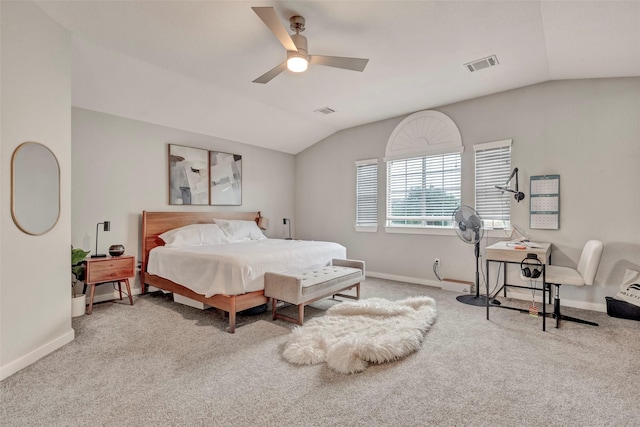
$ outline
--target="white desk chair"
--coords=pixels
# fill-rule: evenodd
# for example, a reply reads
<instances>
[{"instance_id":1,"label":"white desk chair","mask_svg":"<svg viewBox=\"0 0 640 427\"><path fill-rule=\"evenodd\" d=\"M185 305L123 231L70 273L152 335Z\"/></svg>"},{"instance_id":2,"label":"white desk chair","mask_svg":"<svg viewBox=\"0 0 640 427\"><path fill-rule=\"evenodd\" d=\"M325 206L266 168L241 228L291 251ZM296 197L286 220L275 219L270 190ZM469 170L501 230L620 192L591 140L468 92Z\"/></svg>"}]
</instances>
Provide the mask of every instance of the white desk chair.
<instances>
[{"instance_id":1,"label":"white desk chair","mask_svg":"<svg viewBox=\"0 0 640 427\"><path fill-rule=\"evenodd\" d=\"M576 269L568 267L552 265L547 265L545 269L546 282L545 285L555 285L554 307L553 316L556 320L556 328L558 328L560 319L596 326L599 324L596 323L563 315L560 313L560 302L559 291L560 285L582 286L593 284L600 262L604 246L602 242L597 240L590 240L585 245Z\"/></svg>"}]
</instances>

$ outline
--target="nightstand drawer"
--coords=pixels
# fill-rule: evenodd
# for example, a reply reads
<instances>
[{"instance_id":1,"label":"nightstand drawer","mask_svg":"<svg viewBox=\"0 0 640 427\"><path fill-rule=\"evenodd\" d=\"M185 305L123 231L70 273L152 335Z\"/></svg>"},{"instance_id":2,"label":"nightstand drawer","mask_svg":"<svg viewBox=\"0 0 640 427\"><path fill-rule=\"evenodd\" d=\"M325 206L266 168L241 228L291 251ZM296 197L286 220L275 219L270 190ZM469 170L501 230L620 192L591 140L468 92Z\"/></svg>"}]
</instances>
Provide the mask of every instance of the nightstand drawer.
<instances>
[{"instance_id":1,"label":"nightstand drawer","mask_svg":"<svg viewBox=\"0 0 640 427\"><path fill-rule=\"evenodd\" d=\"M133 258L119 259L115 259L111 258L103 261L96 262L92 262L90 266L92 271L101 271L113 269L129 268L133 269L134 262Z\"/></svg>"},{"instance_id":2,"label":"nightstand drawer","mask_svg":"<svg viewBox=\"0 0 640 427\"><path fill-rule=\"evenodd\" d=\"M97 282L104 282L133 277L134 275L133 269L128 267L122 267L99 271L93 271L90 273L87 281L91 283Z\"/></svg>"},{"instance_id":3,"label":"nightstand drawer","mask_svg":"<svg viewBox=\"0 0 640 427\"><path fill-rule=\"evenodd\" d=\"M113 257L97 260L96 259L90 260L86 263L86 283L97 283L120 280L130 278L135 276L135 260L133 256L125 256L123 257Z\"/></svg>"}]
</instances>

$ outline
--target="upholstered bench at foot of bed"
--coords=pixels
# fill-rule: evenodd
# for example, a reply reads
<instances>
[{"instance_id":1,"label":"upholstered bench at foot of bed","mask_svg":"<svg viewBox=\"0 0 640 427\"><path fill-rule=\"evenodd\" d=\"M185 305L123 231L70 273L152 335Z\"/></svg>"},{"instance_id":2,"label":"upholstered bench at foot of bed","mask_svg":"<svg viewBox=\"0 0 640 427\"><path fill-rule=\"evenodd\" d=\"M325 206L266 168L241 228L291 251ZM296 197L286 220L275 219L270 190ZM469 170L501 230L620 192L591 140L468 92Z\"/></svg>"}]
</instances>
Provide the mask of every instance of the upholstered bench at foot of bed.
<instances>
[{"instance_id":1,"label":"upholstered bench at foot of bed","mask_svg":"<svg viewBox=\"0 0 640 427\"><path fill-rule=\"evenodd\" d=\"M331 296L339 296L354 299L360 299L360 282L364 280L365 266L363 261L355 260L333 259L332 265L312 270L294 273L277 273L267 272L264 279L265 287L265 296L272 299L272 309L273 319L281 319L302 325L304 321L304 307L313 302ZM277 312L276 307L279 300L298 306L298 320ZM346 295L339 292L352 289L356 288L356 295Z\"/></svg>"}]
</instances>

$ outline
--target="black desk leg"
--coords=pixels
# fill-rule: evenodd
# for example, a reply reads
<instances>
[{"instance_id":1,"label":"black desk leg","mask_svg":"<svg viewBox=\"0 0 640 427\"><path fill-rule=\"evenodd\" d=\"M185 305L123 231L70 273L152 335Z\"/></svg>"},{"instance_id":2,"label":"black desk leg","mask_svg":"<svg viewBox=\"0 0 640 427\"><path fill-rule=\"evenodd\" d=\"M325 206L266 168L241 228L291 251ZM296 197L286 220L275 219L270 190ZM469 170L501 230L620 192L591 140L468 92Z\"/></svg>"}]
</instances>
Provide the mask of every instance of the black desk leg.
<instances>
[{"instance_id":1,"label":"black desk leg","mask_svg":"<svg viewBox=\"0 0 640 427\"><path fill-rule=\"evenodd\" d=\"M489 261L487 258L486 263L486 317L488 321L489 319L489 303L490 305L489 284L490 280L489 279Z\"/></svg>"},{"instance_id":2,"label":"black desk leg","mask_svg":"<svg viewBox=\"0 0 640 427\"><path fill-rule=\"evenodd\" d=\"M546 292L547 288L546 283L546 274L545 269L546 265L542 263L542 282L543 294L542 298L543 310L543 323L542 330L546 332Z\"/></svg>"},{"instance_id":3,"label":"black desk leg","mask_svg":"<svg viewBox=\"0 0 640 427\"><path fill-rule=\"evenodd\" d=\"M502 264L503 272L503 295L506 299L507 295L507 280L506 276L507 272L507 262L503 262Z\"/></svg>"}]
</instances>

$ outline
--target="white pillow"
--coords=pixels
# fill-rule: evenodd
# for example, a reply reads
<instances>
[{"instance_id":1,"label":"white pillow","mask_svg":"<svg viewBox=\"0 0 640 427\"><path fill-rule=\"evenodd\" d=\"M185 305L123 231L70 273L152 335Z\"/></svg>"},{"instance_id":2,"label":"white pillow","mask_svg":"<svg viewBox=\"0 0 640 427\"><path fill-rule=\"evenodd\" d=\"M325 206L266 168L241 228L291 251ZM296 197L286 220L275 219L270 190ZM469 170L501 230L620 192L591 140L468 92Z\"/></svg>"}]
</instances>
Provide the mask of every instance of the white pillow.
<instances>
[{"instance_id":1,"label":"white pillow","mask_svg":"<svg viewBox=\"0 0 640 427\"><path fill-rule=\"evenodd\" d=\"M230 220L214 219L215 223L218 224L227 235L231 241L254 240L261 240L266 238L258 226L255 221L235 220Z\"/></svg>"},{"instance_id":2,"label":"white pillow","mask_svg":"<svg viewBox=\"0 0 640 427\"><path fill-rule=\"evenodd\" d=\"M172 247L184 247L216 244L229 243L230 241L225 232L216 224L193 224L170 230L158 236L165 242L165 246Z\"/></svg>"}]
</instances>

